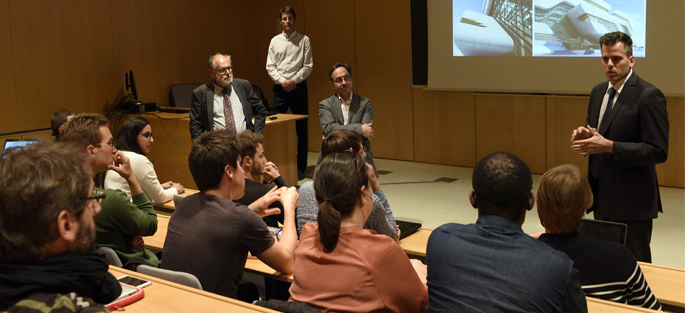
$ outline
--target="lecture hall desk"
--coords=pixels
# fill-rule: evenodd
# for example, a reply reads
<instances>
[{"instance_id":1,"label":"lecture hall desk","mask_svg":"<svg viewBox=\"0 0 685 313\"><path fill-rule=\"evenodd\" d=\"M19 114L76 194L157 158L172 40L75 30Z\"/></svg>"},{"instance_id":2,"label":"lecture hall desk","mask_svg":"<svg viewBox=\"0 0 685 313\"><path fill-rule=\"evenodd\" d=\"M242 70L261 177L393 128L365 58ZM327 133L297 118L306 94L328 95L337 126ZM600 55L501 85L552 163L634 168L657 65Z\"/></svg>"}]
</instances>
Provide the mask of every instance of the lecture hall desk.
<instances>
[{"instance_id":1,"label":"lecture hall desk","mask_svg":"<svg viewBox=\"0 0 685 313\"><path fill-rule=\"evenodd\" d=\"M664 304L672 306L676 309L685 307L685 270L663 266L641 263L640 264L644 275L657 299ZM409 256L425 258L427 241L433 229L423 228L413 234L404 238L399 242L401 246ZM262 262L257 258L253 256L248 256L245 269L249 272L285 281L292 282L292 275L284 275L272 269ZM151 249L160 251L162 250L169 222L169 216L158 215L158 230L156 234L152 236L144 238L147 247ZM611 306L604 309L614 308L613 302L594 304L600 299L588 298L588 306L593 305L604 307L611 304ZM636 307L630 306L626 306L631 309ZM591 310L595 312L605 312L603 311L597 311ZM616 310L621 309L620 305Z\"/></svg>"},{"instance_id":2,"label":"lecture hall desk","mask_svg":"<svg viewBox=\"0 0 685 313\"><path fill-rule=\"evenodd\" d=\"M150 276L120 268L111 265L108 271L117 278L126 275L144 279L153 283L144 288L145 295L142 299L129 305L124 307L125 311L130 313L165 312L201 312L205 313L220 312L278 312L234 299L185 286Z\"/></svg>"},{"instance_id":3,"label":"lecture hall desk","mask_svg":"<svg viewBox=\"0 0 685 313\"><path fill-rule=\"evenodd\" d=\"M188 157L192 143L190 138L189 125L189 113L171 113L163 112L157 113L151 112L142 114L126 114L130 116L141 116L149 121L155 135L155 143L147 156L154 164L159 180L163 182L171 180L175 182L179 182L186 187L197 189L188 166ZM280 114L275 114L276 119L272 120L267 117L263 133L266 139L264 144L265 154L268 160L276 164L289 187L297 184L297 167L296 162L297 138L295 128L295 121L308 118L308 115Z\"/></svg>"}]
</instances>

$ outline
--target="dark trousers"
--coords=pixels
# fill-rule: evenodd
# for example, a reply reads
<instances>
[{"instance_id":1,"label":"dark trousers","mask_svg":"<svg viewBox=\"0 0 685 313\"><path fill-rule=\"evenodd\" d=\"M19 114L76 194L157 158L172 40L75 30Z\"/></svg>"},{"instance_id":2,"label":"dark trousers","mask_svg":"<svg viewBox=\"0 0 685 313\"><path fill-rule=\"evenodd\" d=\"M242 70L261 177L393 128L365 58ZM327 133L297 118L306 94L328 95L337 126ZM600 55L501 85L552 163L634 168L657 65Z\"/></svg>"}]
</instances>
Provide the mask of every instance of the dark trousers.
<instances>
[{"instance_id":1,"label":"dark trousers","mask_svg":"<svg viewBox=\"0 0 685 313\"><path fill-rule=\"evenodd\" d=\"M652 232L653 220L624 221L622 220L613 220L609 218L601 211L594 211L594 217L596 220L600 220L624 223L627 225L626 246L631 252L637 261L650 263L652 262L650 245Z\"/></svg>"},{"instance_id":2,"label":"dark trousers","mask_svg":"<svg viewBox=\"0 0 685 313\"><path fill-rule=\"evenodd\" d=\"M290 92L287 92L278 84L273 87L274 97L272 105L273 109L280 113L286 113L290 109L293 114L308 115L308 94L306 80L296 85L295 89ZM307 165L308 141L308 119L296 120L296 133L298 138L297 153L297 165L299 171L305 172Z\"/></svg>"}]
</instances>

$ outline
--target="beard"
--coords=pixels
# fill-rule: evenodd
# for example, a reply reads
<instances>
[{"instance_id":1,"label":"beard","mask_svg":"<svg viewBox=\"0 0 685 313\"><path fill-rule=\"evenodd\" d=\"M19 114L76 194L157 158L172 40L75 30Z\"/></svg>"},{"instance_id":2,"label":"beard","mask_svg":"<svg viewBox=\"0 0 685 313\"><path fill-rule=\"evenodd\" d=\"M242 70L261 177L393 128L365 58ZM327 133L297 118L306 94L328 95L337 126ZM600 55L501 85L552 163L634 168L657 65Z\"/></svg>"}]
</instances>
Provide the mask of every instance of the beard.
<instances>
[{"instance_id":1,"label":"beard","mask_svg":"<svg viewBox=\"0 0 685 313\"><path fill-rule=\"evenodd\" d=\"M76 252L81 251L95 251L95 245L94 245L96 233L94 223L88 224L84 222L82 217L80 224L79 231L78 229L76 238L72 244L72 250Z\"/></svg>"}]
</instances>

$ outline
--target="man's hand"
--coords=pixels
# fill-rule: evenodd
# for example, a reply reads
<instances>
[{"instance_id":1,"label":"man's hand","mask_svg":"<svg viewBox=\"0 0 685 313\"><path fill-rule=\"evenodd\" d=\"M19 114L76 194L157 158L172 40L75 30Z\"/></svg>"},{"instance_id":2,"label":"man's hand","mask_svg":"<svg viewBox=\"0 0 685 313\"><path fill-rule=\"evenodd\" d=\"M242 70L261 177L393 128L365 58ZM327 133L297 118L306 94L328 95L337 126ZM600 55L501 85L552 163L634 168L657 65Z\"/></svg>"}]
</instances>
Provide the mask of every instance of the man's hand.
<instances>
[{"instance_id":1,"label":"man's hand","mask_svg":"<svg viewBox=\"0 0 685 313\"><path fill-rule=\"evenodd\" d=\"M132 248L137 251L142 251L144 248L144 241L141 235L137 234L131 239Z\"/></svg>"},{"instance_id":2,"label":"man's hand","mask_svg":"<svg viewBox=\"0 0 685 313\"><path fill-rule=\"evenodd\" d=\"M282 189L286 188L277 189L277 187L273 187L270 191L263 196L252 203L248 207L256 213L261 217L268 216L281 213L279 208L268 208L272 203L281 199Z\"/></svg>"},{"instance_id":3,"label":"man's hand","mask_svg":"<svg viewBox=\"0 0 685 313\"><path fill-rule=\"evenodd\" d=\"M362 127L362 136L366 137L368 139L372 139L374 135L374 131L371 123L367 124L362 124L361 129Z\"/></svg>"},{"instance_id":4,"label":"man's hand","mask_svg":"<svg viewBox=\"0 0 685 313\"><path fill-rule=\"evenodd\" d=\"M589 125L585 127L581 126L577 128L573 131L571 140L572 142L578 140L586 139L592 136L591 130L589 130L592 129Z\"/></svg>"},{"instance_id":5,"label":"man's hand","mask_svg":"<svg viewBox=\"0 0 685 313\"><path fill-rule=\"evenodd\" d=\"M282 187L281 190L282 190L281 197L281 202L286 212L292 210L292 214L294 211L298 204L298 200L299 196L297 191L295 187Z\"/></svg>"},{"instance_id":6,"label":"man's hand","mask_svg":"<svg viewBox=\"0 0 685 313\"><path fill-rule=\"evenodd\" d=\"M172 187L173 182L171 181L167 181L169 182L162 183L161 185L163 189L167 189Z\"/></svg>"},{"instance_id":7,"label":"man's hand","mask_svg":"<svg viewBox=\"0 0 685 313\"><path fill-rule=\"evenodd\" d=\"M289 92L295 89L296 88L296 84L295 84L293 79L287 79L289 80L285 80L281 85L283 89L287 92Z\"/></svg>"},{"instance_id":8,"label":"man's hand","mask_svg":"<svg viewBox=\"0 0 685 313\"><path fill-rule=\"evenodd\" d=\"M135 177L130 162L129 158L119 149L114 156L114 164L108 166L108 169L113 170L128 181L132 175L134 179Z\"/></svg>"},{"instance_id":9,"label":"man's hand","mask_svg":"<svg viewBox=\"0 0 685 313\"><path fill-rule=\"evenodd\" d=\"M114 164L108 166L108 169L113 170L116 172L129 183L131 193L132 197L142 193L143 191L132 169L129 158L125 156L121 150L118 150L114 156Z\"/></svg>"},{"instance_id":10,"label":"man's hand","mask_svg":"<svg viewBox=\"0 0 685 313\"><path fill-rule=\"evenodd\" d=\"M382 189L381 188L372 166L370 164L366 163L366 168L368 175L370 184L374 193Z\"/></svg>"},{"instance_id":11,"label":"man's hand","mask_svg":"<svg viewBox=\"0 0 685 313\"><path fill-rule=\"evenodd\" d=\"M597 130L588 126L587 129L592 136L586 139L578 140L573 141L571 148L575 151L580 153L580 155L585 156L592 154L605 153L613 153L613 141L609 140L605 138L597 132Z\"/></svg>"},{"instance_id":12,"label":"man's hand","mask_svg":"<svg viewBox=\"0 0 685 313\"><path fill-rule=\"evenodd\" d=\"M264 177L265 182L270 183L280 176L281 176L276 165L268 160L264 166L264 170L262 174Z\"/></svg>"}]
</instances>

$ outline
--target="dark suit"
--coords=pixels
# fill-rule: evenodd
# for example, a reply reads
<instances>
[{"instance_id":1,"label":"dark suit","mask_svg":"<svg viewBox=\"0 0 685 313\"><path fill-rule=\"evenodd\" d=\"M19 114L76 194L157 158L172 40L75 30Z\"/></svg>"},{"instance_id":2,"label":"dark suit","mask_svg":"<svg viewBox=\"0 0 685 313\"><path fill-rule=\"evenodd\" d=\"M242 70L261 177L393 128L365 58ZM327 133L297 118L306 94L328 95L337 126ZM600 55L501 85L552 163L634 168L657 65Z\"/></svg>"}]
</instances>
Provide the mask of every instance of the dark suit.
<instances>
[{"instance_id":1,"label":"dark suit","mask_svg":"<svg viewBox=\"0 0 685 313\"><path fill-rule=\"evenodd\" d=\"M348 116L348 125L344 125L344 120L340 102L337 93L319 103L319 119L325 136L334 131L341 129L346 129L354 131L362 137L362 144L367 153L365 159L368 164L372 165L376 172L376 168L373 159L372 151L370 142L368 138L362 136L362 124L373 123L373 117L372 108L370 100L353 93ZM319 154L319 162L321 157Z\"/></svg>"},{"instance_id":2,"label":"dark suit","mask_svg":"<svg viewBox=\"0 0 685 313\"><path fill-rule=\"evenodd\" d=\"M590 163L598 162L597 178L588 172L588 178L593 189L594 203L588 212L595 210L595 218L629 223L628 242L631 236L631 222L647 222L649 226L649 233L638 234L642 245L649 249L649 242L651 238L651 220L657 217L658 212L662 210L655 167L656 164L665 162L667 158L669 125L665 97L660 90L640 78L633 72L624 85L611 111L607 124L602 126L605 138L613 141L613 153L605 153L590 155ZM607 90L609 82L603 82L593 88L591 93L586 124L597 129L603 98ZM628 247L638 260L652 259L649 251L635 251L634 243L626 242ZM637 225L632 228L639 231L641 226Z\"/></svg>"},{"instance_id":3,"label":"dark suit","mask_svg":"<svg viewBox=\"0 0 685 313\"><path fill-rule=\"evenodd\" d=\"M213 129L214 81L208 83L200 86L193 91L190 113L190 127L191 139L193 140L205 132ZM264 128L267 111L260 99L255 96L251 84L246 80L233 78L232 84L232 88L240 100L243 107L243 111L245 116L246 128L256 133L262 133ZM252 122L253 113L255 118L254 125Z\"/></svg>"}]
</instances>

